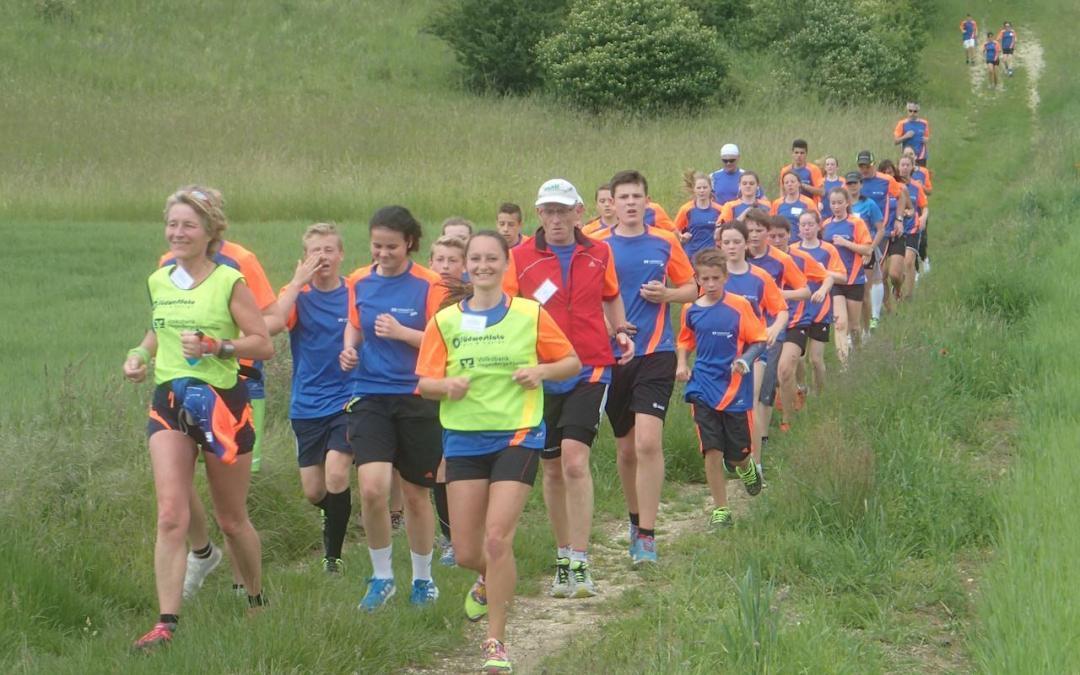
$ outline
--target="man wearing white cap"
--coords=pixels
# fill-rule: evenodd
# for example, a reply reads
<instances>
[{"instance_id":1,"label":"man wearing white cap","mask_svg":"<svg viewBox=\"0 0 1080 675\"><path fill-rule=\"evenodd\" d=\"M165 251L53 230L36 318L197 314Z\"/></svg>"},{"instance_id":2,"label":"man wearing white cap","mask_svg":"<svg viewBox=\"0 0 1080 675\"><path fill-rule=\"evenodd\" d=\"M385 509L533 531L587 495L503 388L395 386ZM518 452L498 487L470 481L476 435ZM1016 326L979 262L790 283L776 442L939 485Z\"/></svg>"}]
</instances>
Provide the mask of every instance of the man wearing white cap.
<instances>
[{"instance_id":1,"label":"man wearing white cap","mask_svg":"<svg viewBox=\"0 0 1080 675\"><path fill-rule=\"evenodd\" d=\"M589 460L590 448L597 432L614 363L608 326L612 328L622 352L619 363L625 363L634 357L634 343L630 336L610 248L603 242L595 241L579 232L584 205L574 185L563 179L551 179L540 187L535 205L540 224L535 236L512 249L512 264L504 284L508 293L538 300L568 337L584 367L578 377L559 382L544 381L544 418L548 438L542 456L544 497L557 545L556 575L550 592L556 597L587 597L597 594L589 571L587 553L593 513L593 486Z\"/></svg>"},{"instance_id":2,"label":"man wearing white cap","mask_svg":"<svg viewBox=\"0 0 1080 675\"><path fill-rule=\"evenodd\" d=\"M727 143L722 146L720 153L723 167L713 172L710 176L712 182L713 198L720 205L739 198L740 194L739 187L740 177L745 171L738 167L740 151L737 145L732 143ZM764 198L764 193L759 185L758 198Z\"/></svg>"}]
</instances>

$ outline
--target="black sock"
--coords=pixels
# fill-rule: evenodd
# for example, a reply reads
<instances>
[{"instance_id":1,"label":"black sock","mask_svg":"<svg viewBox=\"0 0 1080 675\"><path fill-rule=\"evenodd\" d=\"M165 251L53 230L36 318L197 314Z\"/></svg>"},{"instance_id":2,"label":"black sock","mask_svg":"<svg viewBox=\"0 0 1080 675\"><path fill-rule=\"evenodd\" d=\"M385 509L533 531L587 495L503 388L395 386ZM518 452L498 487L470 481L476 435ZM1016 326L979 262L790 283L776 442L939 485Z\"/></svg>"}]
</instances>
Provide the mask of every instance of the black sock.
<instances>
[{"instance_id":1,"label":"black sock","mask_svg":"<svg viewBox=\"0 0 1080 675\"><path fill-rule=\"evenodd\" d=\"M175 626L178 624L179 616L175 614L159 614L159 623L170 624L175 630Z\"/></svg>"},{"instance_id":2,"label":"black sock","mask_svg":"<svg viewBox=\"0 0 1080 675\"><path fill-rule=\"evenodd\" d=\"M644 537L655 537L655 530L651 529L639 528L639 536Z\"/></svg>"},{"instance_id":3,"label":"black sock","mask_svg":"<svg viewBox=\"0 0 1080 675\"><path fill-rule=\"evenodd\" d=\"M767 444L769 440L769 436L768 435L764 435L761 439L761 446L763 447Z\"/></svg>"},{"instance_id":4,"label":"black sock","mask_svg":"<svg viewBox=\"0 0 1080 675\"><path fill-rule=\"evenodd\" d=\"M248 594L248 603L250 608L265 606L263 605L267 604L263 597L260 592L260 594L253 596Z\"/></svg>"},{"instance_id":5,"label":"black sock","mask_svg":"<svg viewBox=\"0 0 1080 675\"><path fill-rule=\"evenodd\" d=\"M213 549L212 543L208 541L207 545L200 549L193 549L192 552L197 558L204 559L208 559L212 553Z\"/></svg>"},{"instance_id":6,"label":"black sock","mask_svg":"<svg viewBox=\"0 0 1080 675\"><path fill-rule=\"evenodd\" d=\"M341 553L349 519L351 515L351 491L347 487L342 493L327 493L322 503L325 504L324 540L326 551L326 558L331 559L341 559Z\"/></svg>"},{"instance_id":7,"label":"black sock","mask_svg":"<svg viewBox=\"0 0 1080 675\"><path fill-rule=\"evenodd\" d=\"M451 534L449 520L448 500L446 483L440 483L436 482L434 489L434 500L439 522L441 532L448 540L451 539Z\"/></svg>"},{"instance_id":8,"label":"black sock","mask_svg":"<svg viewBox=\"0 0 1080 675\"><path fill-rule=\"evenodd\" d=\"M232 586L232 590L235 592L244 589L244 585L239 583L233 583Z\"/></svg>"},{"instance_id":9,"label":"black sock","mask_svg":"<svg viewBox=\"0 0 1080 675\"><path fill-rule=\"evenodd\" d=\"M629 517L630 523L636 527L639 526L639 513L629 512Z\"/></svg>"}]
</instances>

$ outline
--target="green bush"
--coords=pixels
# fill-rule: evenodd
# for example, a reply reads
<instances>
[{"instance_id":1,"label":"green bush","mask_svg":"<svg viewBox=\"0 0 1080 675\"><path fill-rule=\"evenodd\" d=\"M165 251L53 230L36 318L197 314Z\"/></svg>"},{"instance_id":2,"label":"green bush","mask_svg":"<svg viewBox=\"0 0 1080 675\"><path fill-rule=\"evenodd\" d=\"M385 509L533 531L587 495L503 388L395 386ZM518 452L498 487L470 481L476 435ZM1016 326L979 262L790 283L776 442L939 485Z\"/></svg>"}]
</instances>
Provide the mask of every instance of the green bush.
<instances>
[{"instance_id":1,"label":"green bush","mask_svg":"<svg viewBox=\"0 0 1080 675\"><path fill-rule=\"evenodd\" d=\"M555 97L592 112L611 111L649 114L696 109L715 99L726 83L727 65L715 30L703 25L697 15L677 0L578 0L573 3L563 31L542 41L538 48L538 58L545 75L545 87Z\"/></svg>"},{"instance_id":2,"label":"green bush","mask_svg":"<svg viewBox=\"0 0 1080 675\"><path fill-rule=\"evenodd\" d=\"M746 38L748 29L751 25L752 7L744 0L684 0L684 4L697 13L702 23L706 26L713 28L725 43L732 45L744 46L749 44Z\"/></svg>"},{"instance_id":3,"label":"green bush","mask_svg":"<svg viewBox=\"0 0 1080 675\"><path fill-rule=\"evenodd\" d=\"M803 5L803 25L786 39L784 50L794 64L797 73L823 100L850 103L872 100L899 101L916 95L919 70L919 50L913 26L898 25L894 20L870 13L846 0L807 0Z\"/></svg>"},{"instance_id":4,"label":"green bush","mask_svg":"<svg viewBox=\"0 0 1080 675\"><path fill-rule=\"evenodd\" d=\"M447 43L464 69L464 84L473 91L503 94L521 94L541 84L541 74L536 62L535 47L539 41L557 30L565 13L566 0L452 0L436 11L426 30Z\"/></svg>"}]
</instances>

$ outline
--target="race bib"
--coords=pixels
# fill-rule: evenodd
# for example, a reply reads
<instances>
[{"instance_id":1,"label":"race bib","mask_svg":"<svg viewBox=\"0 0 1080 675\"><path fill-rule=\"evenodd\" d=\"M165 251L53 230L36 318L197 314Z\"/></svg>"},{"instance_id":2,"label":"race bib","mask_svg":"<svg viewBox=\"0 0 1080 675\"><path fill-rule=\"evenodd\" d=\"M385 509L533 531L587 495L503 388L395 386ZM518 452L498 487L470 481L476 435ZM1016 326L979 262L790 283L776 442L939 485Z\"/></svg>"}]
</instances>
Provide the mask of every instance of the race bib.
<instances>
[{"instance_id":1,"label":"race bib","mask_svg":"<svg viewBox=\"0 0 1080 675\"><path fill-rule=\"evenodd\" d=\"M481 332L485 330L487 326L487 319L485 315L476 314L462 313L460 327L463 332Z\"/></svg>"},{"instance_id":2,"label":"race bib","mask_svg":"<svg viewBox=\"0 0 1080 675\"><path fill-rule=\"evenodd\" d=\"M550 279L546 279L536 290L533 295L534 299L543 305L557 292L558 288Z\"/></svg>"}]
</instances>

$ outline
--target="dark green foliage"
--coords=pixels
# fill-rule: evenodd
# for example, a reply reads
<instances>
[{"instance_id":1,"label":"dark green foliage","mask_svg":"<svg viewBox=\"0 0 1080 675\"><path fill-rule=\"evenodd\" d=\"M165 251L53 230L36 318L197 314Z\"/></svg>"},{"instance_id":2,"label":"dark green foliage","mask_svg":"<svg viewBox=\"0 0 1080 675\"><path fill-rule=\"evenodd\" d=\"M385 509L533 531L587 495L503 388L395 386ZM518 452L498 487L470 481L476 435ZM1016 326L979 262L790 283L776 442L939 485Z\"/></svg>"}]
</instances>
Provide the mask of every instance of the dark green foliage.
<instances>
[{"instance_id":1,"label":"dark green foliage","mask_svg":"<svg viewBox=\"0 0 1080 675\"><path fill-rule=\"evenodd\" d=\"M539 62L545 73L546 87L554 96L591 112L614 111L636 114L656 114L678 110L694 110L717 98L725 82L727 67L716 31L703 25L697 15L677 0L579 0L573 4L564 31L541 42L538 51Z\"/></svg>"},{"instance_id":2,"label":"dark green foliage","mask_svg":"<svg viewBox=\"0 0 1080 675\"><path fill-rule=\"evenodd\" d=\"M453 0L443 5L434 15L427 30L447 43L464 69L464 80L467 87L475 91L502 94L521 94L536 88L541 82L541 74L536 61L535 48L538 42L558 29L565 10L566 0Z\"/></svg>"},{"instance_id":3,"label":"dark green foliage","mask_svg":"<svg viewBox=\"0 0 1080 675\"><path fill-rule=\"evenodd\" d=\"M697 13L703 24L716 30L724 43L730 45L741 46L748 43L746 38L750 25L752 14L751 6L744 0L684 0L684 4Z\"/></svg>"}]
</instances>

